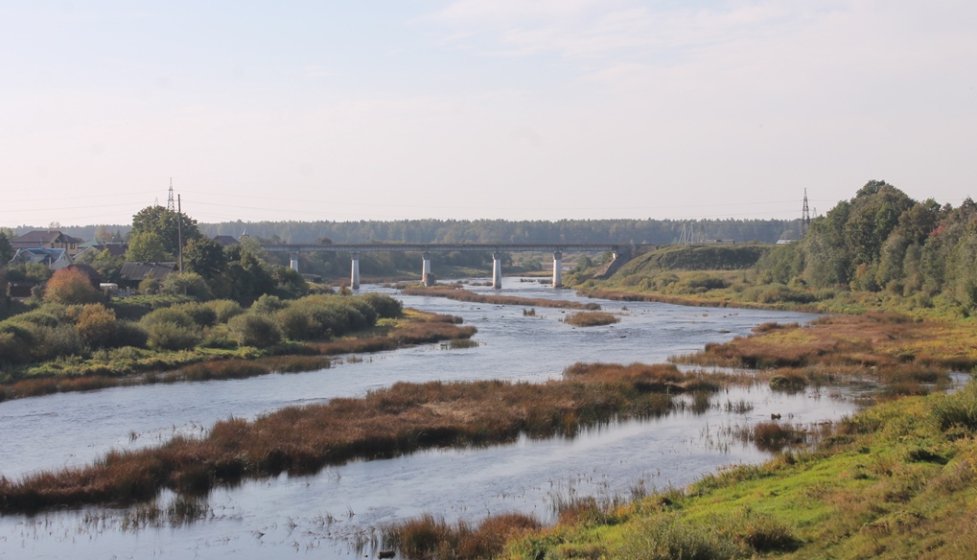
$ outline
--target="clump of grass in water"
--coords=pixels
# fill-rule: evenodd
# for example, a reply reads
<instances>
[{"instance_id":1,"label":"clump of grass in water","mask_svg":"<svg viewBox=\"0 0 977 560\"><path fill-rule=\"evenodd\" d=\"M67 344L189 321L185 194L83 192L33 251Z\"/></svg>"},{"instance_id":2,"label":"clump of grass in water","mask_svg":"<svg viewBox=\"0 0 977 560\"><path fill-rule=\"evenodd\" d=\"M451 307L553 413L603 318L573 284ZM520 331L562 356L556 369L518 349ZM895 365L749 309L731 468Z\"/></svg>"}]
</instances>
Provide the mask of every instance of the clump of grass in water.
<instances>
[{"instance_id":1,"label":"clump of grass in water","mask_svg":"<svg viewBox=\"0 0 977 560\"><path fill-rule=\"evenodd\" d=\"M565 323L580 327L603 326L620 322L619 318L609 313L603 312L578 312L566 316L563 320Z\"/></svg>"}]
</instances>

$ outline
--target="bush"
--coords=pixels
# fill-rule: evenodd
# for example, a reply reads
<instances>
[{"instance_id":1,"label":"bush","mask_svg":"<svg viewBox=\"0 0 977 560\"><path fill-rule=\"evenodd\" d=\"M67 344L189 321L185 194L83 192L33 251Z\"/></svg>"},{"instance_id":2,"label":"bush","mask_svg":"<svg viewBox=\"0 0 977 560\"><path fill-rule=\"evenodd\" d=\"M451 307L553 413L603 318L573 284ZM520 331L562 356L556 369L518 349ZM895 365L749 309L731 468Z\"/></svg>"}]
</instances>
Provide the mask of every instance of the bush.
<instances>
[{"instance_id":1,"label":"bush","mask_svg":"<svg viewBox=\"0 0 977 560\"><path fill-rule=\"evenodd\" d=\"M90 348L104 348L116 346L115 341L117 329L117 324L115 313L100 304L85 305L76 312L75 327L77 332Z\"/></svg>"},{"instance_id":2,"label":"bush","mask_svg":"<svg viewBox=\"0 0 977 560\"><path fill-rule=\"evenodd\" d=\"M93 286L88 276L77 269L61 269L54 273L48 282L45 290L44 301L69 305L78 305L98 302L103 300L103 294Z\"/></svg>"},{"instance_id":3,"label":"bush","mask_svg":"<svg viewBox=\"0 0 977 560\"><path fill-rule=\"evenodd\" d=\"M192 318L193 322L202 327L210 327L215 325L217 321L217 314L212 307L202 303L193 302L174 306L174 309L185 312Z\"/></svg>"},{"instance_id":4,"label":"bush","mask_svg":"<svg viewBox=\"0 0 977 560\"><path fill-rule=\"evenodd\" d=\"M362 296L362 299L368 303L375 311L379 318L398 318L402 316L403 312L403 306L402 302L390 296L376 293L369 293Z\"/></svg>"},{"instance_id":5,"label":"bush","mask_svg":"<svg viewBox=\"0 0 977 560\"><path fill-rule=\"evenodd\" d=\"M153 349L172 350L186 350L194 347L201 341L201 335L197 329L170 322L158 322L151 324L148 328L148 338L147 343L149 347Z\"/></svg>"},{"instance_id":6,"label":"bush","mask_svg":"<svg viewBox=\"0 0 977 560\"><path fill-rule=\"evenodd\" d=\"M28 342L13 332L0 330L0 365L7 364L19 364L28 363L32 360Z\"/></svg>"},{"instance_id":7,"label":"bush","mask_svg":"<svg viewBox=\"0 0 977 560\"><path fill-rule=\"evenodd\" d=\"M120 348L130 347L141 348L146 348L148 341L148 332L135 323L127 321L118 321L116 327L115 340L113 346Z\"/></svg>"},{"instance_id":8,"label":"bush","mask_svg":"<svg viewBox=\"0 0 977 560\"><path fill-rule=\"evenodd\" d=\"M264 294L255 301L251 308L252 313L270 315L284 308L288 307L288 303L282 301L279 297L272 295Z\"/></svg>"},{"instance_id":9,"label":"bush","mask_svg":"<svg viewBox=\"0 0 977 560\"><path fill-rule=\"evenodd\" d=\"M229 322L228 326L237 338L239 344L243 346L250 346L262 348L275 345L281 342L282 334L276 322L267 316L248 313L236 317Z\"/></svg>"},{"instance_id":10,"label":"bush","mask_svg":"<svg viewBox=\"0 0 977 560\"><path fill-rule=\"evenodd\" d=\"M312 338L311 334L313 326L310 315L307 310L297 305L294 305L280 311L276 317L279 325L285 336L292 340L308 340Z\"/></svg>"},{"instance_id":11,"label":"bush","mask_svg":"<svg viewBox=\"0 0 977 560\"><path fill-rule=\"evenodd\" d=\"M222 323L226 323L232 318L244 312L244 310L238 302L231 300L216 300L205 303L215 312L217 322Z\"/></svg>"},{"instance_id":12,"label":"bush","mask_svg":"<svg viewBox=\"0 0 977 560\"><path fill-rule=\"evenodd\" d=\"M168 307L154 310L146 315L140 320L140 324L145 328L149 329L154 325L161 323L171 323L186 328L196 328L197 325L189 313L176 307Z\"/></svg>"},{"instance_id":13,"label":"bush","mask_svg":"<svg viewBox=\"0 0 977 560\"><path fill-rule=\"evenodd\" d=\"M160 282L151 276L148 276L138 284L138 292L143 295L157 295L160 291Z\"/></svg>"},{"instance_id":14,"label":"bush","mask_svg":"<svg viewBox=\"0 0 977 560\"><path fill-rule=\"evenodd\" d=\"M166 276L162 283L161 290L164 294L177 295L189 295L201 300L207 300L213 297L209 288L203 277L198 274L191 272L185 272L183 273L172 273Z\"/></svg>"}]
</instances>

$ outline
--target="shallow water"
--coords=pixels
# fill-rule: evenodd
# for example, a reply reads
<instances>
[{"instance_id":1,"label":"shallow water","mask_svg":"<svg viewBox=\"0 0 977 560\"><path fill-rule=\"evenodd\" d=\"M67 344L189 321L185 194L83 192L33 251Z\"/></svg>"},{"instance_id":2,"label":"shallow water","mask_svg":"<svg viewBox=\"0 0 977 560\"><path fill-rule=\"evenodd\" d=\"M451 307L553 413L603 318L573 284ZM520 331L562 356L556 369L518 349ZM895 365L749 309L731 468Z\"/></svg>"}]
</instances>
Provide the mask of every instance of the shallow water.
<instances>
[{"instance_id":1,"label":"shallow water","mask_svg":"<svg viewBox=\"0 0 977 560\"><path fill-rule=\"evenodd\" d=\"M533 512L548 520L553 496L625 494L639 482L648 487L682 486L725 464L762 461L767 455L723 438L720 427L763 420L772 413L793 414L793 422L808 423L836 419L856 409L851 400L815 391L794 395L773 394L763 387L732 389L713 398L714 406L704 414L681 413L660 419L603 426L573 439L524 440L512 445L460 450L433 450L391 460L359 462L327 469L315 476L254 481L210 494L211 519L183 527L121 531L117 515L100 522L85 522L85 512L57 512L33 518L11 516L0 519L0 557L19 558L268 558L270 554L308 558L359 556L346 545L376 525L426 512L476 520L488 514L514 510ZM249 418L287 406L358 395L397 381L457 380L494 378L538 380L553 377L575 361L660 362L672 355L696 351L706 343L727 340L767 321L806 322L814 315L766 311L690 308L664 304L586 300L568 292L507 278L503 294L600 302L605 310L622 314L620 324L582 329L559 322L562 310L536 308L536 317L523 317L523 307L463 303L440 298L402 297L407 306L460 316L479 329L476 349L445 350L431 345L372 355L359 363L346 363L321 371L237 380L119 388L87 393L72 393L0 403L0 427L4 451L0 458L0 472L10 479L35 470L89 462L111 448L130 448L156 444L178 433L201 433L216 421L231 416ZM743 399L756 407L744 416L725 412L722 404Z\"/></svg>"}]
</instances>

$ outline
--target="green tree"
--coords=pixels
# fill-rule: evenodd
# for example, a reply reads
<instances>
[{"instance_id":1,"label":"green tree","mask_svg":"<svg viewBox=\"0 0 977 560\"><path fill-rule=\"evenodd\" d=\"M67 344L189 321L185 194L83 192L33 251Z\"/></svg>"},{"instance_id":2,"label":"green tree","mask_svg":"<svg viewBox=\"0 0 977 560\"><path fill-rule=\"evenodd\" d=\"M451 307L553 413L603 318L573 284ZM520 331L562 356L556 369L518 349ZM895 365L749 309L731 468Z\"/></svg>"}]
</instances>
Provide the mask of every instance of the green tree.
<instances>
[{"instance_id":1,"label":"green tree","mask_svg":"<svg viewBox=\"0 0 977 560\"><path fill-rule=\"evenodd\" d=\"M13 257L15 253L10 243L10 240L5 232L0 231L0 267L5 266Z\"/></svg>"},{"instance_id":2,"label":"green tree","mask_svg":"<svg viewBox=\"0 0 977 560\"><path fill-rule=\"evenodd\" d=\"M156 232L150 231L144 231L130 235L129 246L126 256L127 260L133 262L155 262L170 261L174 260L174 254L167 251L161 237Z\"/></svg>"},{"instance_id":3,"label":"green tree","mask_svg":"<svg viewBox=\"0 0 977 560\"><path fill-rule=\"evenodd\" d=\"M197 226L197 222L184 214L179 214L162 206L154 205L145 208L133 216L133 226L130 235L130 244L132 238L139 234L150 232L156 234L161 242L164 250L167 254L175 256L179 253L179 236L178 227L182 227L182 238L184 245L189 241L195 239L200 239L202 235Z\"/></svg>"},{"instance_id":4,"label":"green tree","mask_svg":"<svg viewBox=\"0 0 977 560\"><path fill-rule=\"evenodd\" d=\"M187 244L184 251L184 264L187 270L198 274L208 281L214 280L227 270L227 259L222 246L210 239L204 238L190 240Z\"/></svg>"}]
</instances>

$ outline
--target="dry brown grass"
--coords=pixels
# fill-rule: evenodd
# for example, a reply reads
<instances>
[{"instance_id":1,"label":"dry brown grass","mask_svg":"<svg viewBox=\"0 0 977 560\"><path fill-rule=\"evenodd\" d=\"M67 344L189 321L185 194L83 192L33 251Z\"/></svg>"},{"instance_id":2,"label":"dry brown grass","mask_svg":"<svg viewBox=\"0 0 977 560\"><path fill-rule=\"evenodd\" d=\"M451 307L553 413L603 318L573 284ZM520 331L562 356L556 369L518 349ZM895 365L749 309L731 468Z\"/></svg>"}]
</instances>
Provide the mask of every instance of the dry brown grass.
<instances>
[{"instance_id":1,"label":"dry brown grass","mask_svg":"<svg viewBox=\"0 0 977 560\"><path fill-rule=\"evenodd\" d=\"M437 286L428 288L420 287L408 287L403 289L402 293L409 295L439 297L468 302L503 305L513 305L539 307L596 310L601 309L600 305L595 303L582 304L578 302L554 300L542 298L526 298L514 296L490 295L477 294L463 289Z\"/></svg>"},{"instance_id":2,"label":"dry brown grass","mask_svg":"<svg viewBox=\"0 0 977 560\"><path fill-rule=\"evenodd\" d=\"M542 525L532 516L516 513L507 513L487 518L476 526L464 521L450 524L443 519L428 515L388 525L382 529L382 541L384 547L399 550L403 558L415 560L438 558L446 559L471 560L493 558L502 552L507 542L531 531L538 530Z\"/></svg>"},{"instance_id":3,"label":"dry brown grass","mask_svg":"<svg viewBox=\"0 0 977 560\"><path fill-rule=\"evenodd\" d=\"M819 319L806 326L767 324L758 327L753 336L736 338L724 344L708 344L700 353L674 358L680 363L761 369L779 368L794 369L816 369L825 373L873 378L888 384L943 383L948 370L968 371L977 366L977 333L966 324L952 324L913 320L895 313L867 313L863 315L832 316Z\"/></svg>"},{"instance_id":4,"label":"dry brown grass","mask_svg":"<svg viewBox=\"0 0 977 560\"><path fill-rule=\"evenodd\" d=\"M511 442L523 433L535 438L575 435L580 429L620 418L647 418L669 413L673 408L671 395L703 387L703 381L693 374L682 374L672 366L622 366L580 365L572 367L564 380L554 380L541 385L495 381L411 384L401 382L358 399L334 399L329 404L284 409L250 422L238 419L219 421L203 439L175 438L159 448L113 453L89 466L32 474L18 481L0 479L0 512L32 511L52 507L100 503L124 503L152 498L162 487L188 493L204 492L217 484L233 483L247 476L274 476L282 472L313 473L328 464L339 464L355 458L370 459L390 457L429 447L477 445Z\"/></svg>"}]
</instances>

